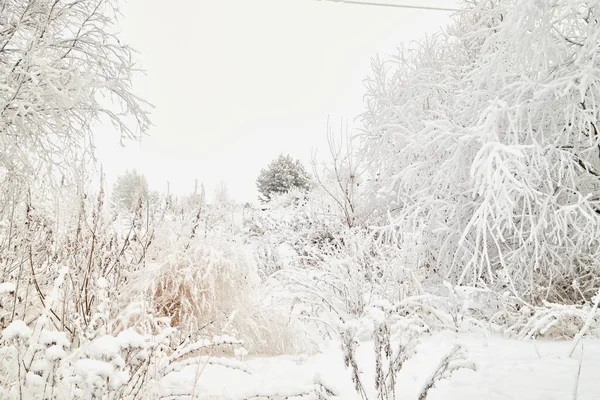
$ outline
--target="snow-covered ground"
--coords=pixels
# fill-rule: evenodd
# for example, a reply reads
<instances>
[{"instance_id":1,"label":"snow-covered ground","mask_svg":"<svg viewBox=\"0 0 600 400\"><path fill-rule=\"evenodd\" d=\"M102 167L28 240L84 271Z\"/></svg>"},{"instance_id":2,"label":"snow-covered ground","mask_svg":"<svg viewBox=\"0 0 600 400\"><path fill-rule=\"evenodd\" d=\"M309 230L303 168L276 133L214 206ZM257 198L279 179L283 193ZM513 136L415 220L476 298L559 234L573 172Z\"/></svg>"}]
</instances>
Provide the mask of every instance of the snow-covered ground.
<instances>
[{"instance_id":1,"label":"snow-covered ground","mask_svg":"<svg viewBox=\"0 0 600 400\"><path fill-rule=\"evenodd\" d=\"M581 361L581 345L569 359L570 342L558 341L520 341L479 334L457 334L446 332L424 339L418 349L418 353L406 363L399 376L397 386L397 399L417 399L419 391L444 354L456 344L462 344L468 351L469 359L477 364L477 372L466 369L456 371L450 378L440 381L429 392L427 400L494 400L498 399L549 400L562 400L566 399L593 400L600 398L600 340L588 339L583 340L584 355ZM161 383L161 390L167 398L176 399L190 398L196 376L195 399L226 399L230 400L270 398L275 399L307 399L316 398L311 394L300 398L292 395L310 392L316 382L321 382L338 392L336 398L352 400L361 398L354 392L349 371L344 366L341 348L334 342L323 343L318 354L309 357L295 356L285 356L265 358L252 358L245 361L250 373L214 365L208 365L202 370L193 365L167 375ZM358 350L364 380L374 377L374 362L371 355L372 342L364 342Z\"/></svg>"}]
</instances>

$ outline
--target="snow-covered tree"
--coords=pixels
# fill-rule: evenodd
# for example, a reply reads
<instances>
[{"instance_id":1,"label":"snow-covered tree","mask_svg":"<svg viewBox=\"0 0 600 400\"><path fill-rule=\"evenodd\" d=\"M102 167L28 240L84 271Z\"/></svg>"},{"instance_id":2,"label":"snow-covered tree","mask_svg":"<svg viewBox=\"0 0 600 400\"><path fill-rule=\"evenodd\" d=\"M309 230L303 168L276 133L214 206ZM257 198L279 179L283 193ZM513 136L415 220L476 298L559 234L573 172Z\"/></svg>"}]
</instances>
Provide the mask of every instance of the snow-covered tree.
<instances>
[{"instance_id":1,"label":"snow-covered tree","mask_svg":"<svg viewBox=\"0 0 600 400\"><path fill-rule=\"evenodd\" d=\"M316 191L320 191L324 201L328 200L338 215L348 227L363 226L376 220L379 204L371 195L366 184L370 179L364 160L364 153L358 152L355 144L357 140L349 135L348 130L337 138L328 123L327 137L329 146L329 155L323 163L318 163L315 152L313 160L313 168L315 180L318 184Z\"/></svg>"},{"instance_id":2,"label":"snow-covered tree","mask_svg":"<svg viewBox=\"0 0 600 400\"><path fill-rule=\"evenodd\" d=\"M379 177L373 190L388 201L393 232L399 232L400 242L417 237L421 254L419 266L433 266L442 276L458 284L481 285L512 292L524 303L540 303L544 301L585 302L598 290L600 271L600 136L598 132L600 85L600 47L600 2L495 0L467 3L468 8L455 17L455 24L444 34L428 38L413 48L402 50L395 59L384 62L375 59L373 77L368 81L367 112L363 115L366 131L363 149L373 176Z\"/></svg>"},{"instance_id":3,"label":"snow-covered tree","mask_svg":"<svg viewBox=\"0 0 600 400\"><path fill-rule=\"evenodd\" d=\"M309 190L311 181L309 175L299 160L295 160L288 155L280 155L278 158L271 162L266 169L262 169L256 182L258 191L260 195L259 199L264 202L270 201L274 195L286 193L292 188L296 188L302 190Z\"/></svg>"},{"instance_id":4,"label":"snow-covered tree","mask_svg":"<svg viewBox=\"0 0 600 400\"><path fill-rule=\"evenodd\" d=\"M9 0L2 2L0 13L0 124L0 179L12 176L22 179L37 175L51 175L56 171L69 176L69 166L84 153L93 154L92 130L95 123L101 120L111 121L120 131L122 139L139 139L148 125L147 113L143 110L144 103L131 92L131 78L134 71L131 49L120 41L116 33L117 0L47 0L25 1Z\"/></svg>"},{"instance_id":5,"label":"snow-covered tree","mask_svg":"<svg viewBox=\"0 0 600 400\"><path fill-rule=\"evenodd\" d=\"M122 175L118 177L114 185L111 196L112 203L118 208L125 210L132 210L141 201L145 203L149 195L148 183L144 175L139 173L134 169L130 171L127 171Z\"/></svg>"},{"instance_id":6,"label":"snow-covered tree","mask_svg":"<svg viewBox=\"0 0 600 400\"><path fill-rule=\"evenodd\" d=\"M221 181L217 186L214 191L213 200L216 205L221 204L221 205L230 203L231 202L231 198L230 198L228 185L225 181Z\"/></svg>"}]
</instances>

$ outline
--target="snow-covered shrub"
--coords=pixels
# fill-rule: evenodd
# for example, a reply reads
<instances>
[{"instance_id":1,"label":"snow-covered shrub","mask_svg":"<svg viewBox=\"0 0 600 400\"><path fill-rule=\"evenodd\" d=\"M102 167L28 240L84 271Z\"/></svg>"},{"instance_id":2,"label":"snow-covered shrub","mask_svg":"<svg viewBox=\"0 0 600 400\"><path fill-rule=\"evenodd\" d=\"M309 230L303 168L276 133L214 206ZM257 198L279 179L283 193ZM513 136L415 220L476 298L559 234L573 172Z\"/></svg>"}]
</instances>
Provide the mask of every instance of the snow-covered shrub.
<instances>
[{"instance_id":1,"label":"snow-covered shrub","mask_svg":"<svg viewBox=\"0 0 600 400\"><path fill-rule=\"evenodd\" d=\"M196 334L203 334L202 330L221 320L225 322L229 314L250 301L257 287L258 279L249 262L236 246L225 243L219 248L199 243L197 247L167 255L162 264L154 266L151 270L144 271L151 283L149 289L159 315L168 316L173 326L181 326Z\"/></svg>"},{"instance_id":2,"label":"snow-covered shrub","mask_svg":"<svg viewBox=\"0 0 600 400\"><path fill-rule=\"evenodd\" d=\"M59 268L53 283L47 287L41 279L36 284L35 303L39 306L22 307L26 321L13 318L2 331L0 349L2 355L0 387L4 398L93 399L113 399L158 398L158 381L166 375L188 365L199 349L219 349L219 353L234 355L235 347L243 344L236 339L226 340L202 337L192 340L181 341L182 334L169 325L170 321L153 315L153 299L141 296L144 288L131 288L127 290L115 290L125 279L131 286L140 282L134 278L140 273L136 266L125 262L123 258L118 269L114 268L105 277L95 278L98 272L86 268L87 274L80 276L80 269ZM1 285L4 295L15 297L16 292L27 298L27 292L8 281ZM73 287L82 287L82 296L66 296ZM194 358L197 363L214 363L220 360ZM100 255L109 256L99 244L97 249ZM88 276L90 281L80 286L80 278ZM90 254L84 246L78 252ZM129 255L128 246L123 246L123 250ZM76 257L72 250L66 254ZM55 267L50 265L47 274ZM27 277L33 280L33 274Z\"/></svg>"},{"instance_id":3,"label":"snow-covered shrub","mask_svg":"<svg viewBox=\"0 0 600 400\"><path fill-rule=\"evenodd\" d=\"M18 398L21 392L25 398L83 398L94 393L101 399L154 398L158 379L191 364L226 363L230 361L206 356L206 352L235 357L234 351L242 342L213 340L225 331L247 341L243 345L255 353L274 353L304 351L306 342L297 332L287 310L261 302L263 293L252 257L238 229L236 209L209 209L201 202L193 209L177 208L184 203L175 198L169 207L151 208L140 205L128 214L115 214L105 206L102 190L95 194L63 192L60 214L44 196L36 196L33 188L25 202L2 208L3 216L14 214L0 229L0 244L11 251L4 252L0 261L2 280L0 293L2 329L10 327L0 350L5 356L1 384L8 398ZM143 338L145 344L134 349L116 346L124 336ZM17 341L11 333L20 325L33 331L30 339ZM186 299L187 292L192 303L181 302L178 313L162 312L166 303L170 308L176 300ZM202 321L209 324L204 330L197 324ZM166 300L166 294L179 297Z\"/></svg>"},{"instance_id":4,"label":"snow-covered shrub","mask_svg":"<svg viewBox=\"0 0 600 400\"><path fill-rule=\"evenodd\" d=\"M188 341L175 348L171 347L174 328L165 328L156 335L142 334L133 329L126 329L115 335L104 335L75 344L71 342L66 333L53 330L52 326L43 326L37 323L32 330L22 321L16 320L3 330L0 346L3 362L1 366L0 393L7 399L32 398L61 399L100 399L104 400L129 399L160 399L159 382L166 375L180 370L190 364L226 364L244 370L243 364L219 359L211 359L197 354L203 350L211 352L218 348L236 347L243 343L233 338L216 337L211 340Z\"/></svg>"},{"instance_id":5,"label":"snow-covered shrub","mask_svg":"<svg viewBox=\"0 0 600 400\"><path fill-rule=\"evenodd\" d=\"M273 197L264 211L251 208L246 209L243 218L244 233L248 246L254 257L258 268L258 272L262 280L266 280L270 276L280 270L300 262L300 254L302 254L304 229L306 219L304 209L305 198L306 194L292 188L288 193Z\"/></svg>"},{"instance_id":6,"label":"snow-covered shrub","mask_svg":"<svg viewBox=\"0 0 600 400\"><path fill-rule=\"evenodd\" d=\"M409 304L395 304L380 302L376 305L369 306L361 317L350 317L335 324L335 335L339 340L342 348L345 366L349 371L356 392L363 400L374 399L382 400L396 399L399 389L398 377L402 372L406 363L418 352L418 346L422 339L433 332L434 328L425 321L419 312L412 312ZM440 360L422 386L418 393L418 399L425 399L430 389L439 381L450 377L453 372L462 368L475 370L476 366L472 362L468 362L466 351L460 346L455 346L440 357ZM372 351L366 352L365 346L372 346ZM372 371L375 376L368 376ZM373 362L375 365L366 365Z\"/></svg>"},{"instance_id":7,"label":"snow-covered shrub","mask_svg":"<svg viewBox=\"0 0 600 400\"><path fill-rule=\"evenodd\" d=\"M305 342L298 334L294 321L289 319L289 310L263 303L263 299L267 294L261 286L262 282L252 247L247 244L239 218L244 209L231 205L226 207L220 206L204 206L198 214L196 210L184 210L173 214L167 213L162 223L155 231L154 243L146 255L150 261L145 268L131 275L131 280L141 296L152 299L153 312L158 316L167 318L183 337L204 338L226 333L243 340L248 352L269 354L300 351Z\"/></svg>"}]
</instances>

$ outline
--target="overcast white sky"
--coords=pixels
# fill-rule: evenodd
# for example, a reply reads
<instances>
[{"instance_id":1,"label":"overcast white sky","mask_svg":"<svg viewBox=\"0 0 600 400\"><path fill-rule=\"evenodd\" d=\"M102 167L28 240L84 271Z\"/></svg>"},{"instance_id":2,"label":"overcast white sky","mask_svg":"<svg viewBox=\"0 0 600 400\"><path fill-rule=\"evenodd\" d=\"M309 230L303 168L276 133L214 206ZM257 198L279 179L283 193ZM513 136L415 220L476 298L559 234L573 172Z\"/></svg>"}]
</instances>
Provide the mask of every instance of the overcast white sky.
<instances>
[{"instance_id":1,"label":"overcast white sky","mask_svg":"<svg viewBox=\"0 0 600 400\"><path fill-rule=\"evenodd\" d=\"M326 140L326 121L329 114L335 123L342 117L353 119L363 111L363 79L369 74L371 58L377 54L391 54L403 42L409 42L436 31L449 22L449 14L445 12L362 6L310 0L128 0L123 7L126 18L122 23L126 40L140 52L139 61L148 74L136 80L135 91L156 106L152 116L154 125L141 145L129 142L126 148L119 148L117 136L105 134L98 138L99 154L109 183L126 169L134 168L144 173L153 189L165 190L169 180L172 193L191 193L196 178L205 184L209 198L218 182L227 181L231 196L239 201L256 201L255 180L260 170L281 152L302 160L308 169L313 148L324 156ZM455 0L386 0L394 3L456 7Z\"/></svg>"}]
</instances>

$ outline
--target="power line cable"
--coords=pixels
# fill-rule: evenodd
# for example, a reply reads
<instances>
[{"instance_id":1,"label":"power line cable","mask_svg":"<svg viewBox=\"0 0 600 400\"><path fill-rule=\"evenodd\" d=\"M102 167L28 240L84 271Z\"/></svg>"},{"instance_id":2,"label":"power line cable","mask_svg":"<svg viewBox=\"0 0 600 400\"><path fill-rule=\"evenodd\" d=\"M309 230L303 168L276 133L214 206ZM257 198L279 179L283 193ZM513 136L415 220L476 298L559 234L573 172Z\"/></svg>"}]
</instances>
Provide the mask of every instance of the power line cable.
<instances>
[{"instance_id":1,"label":"power line cable","mask_svg":"<svg viewBox=\"0 0 600 400\"><path fill-rule=\"evenodd\" d=\"M396 8L417 9L427 10L434 11L442 11L453 12L460 11L459 9L447 8L442 7L426 6L408 5L388 3L382 3L365 1L355 0L324 0L326 1L357 5L369 6L392 7Z\"/></svg>"}]
</instances>

